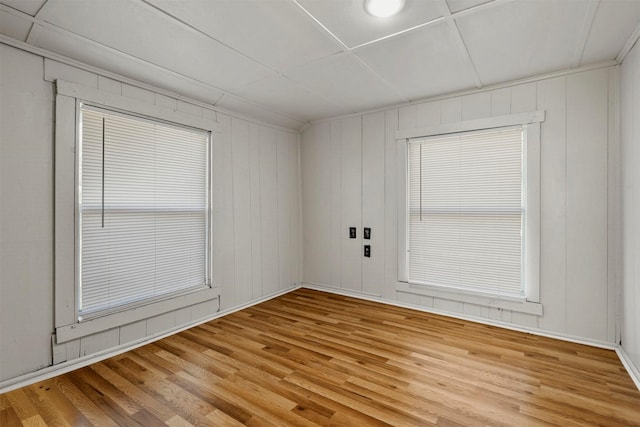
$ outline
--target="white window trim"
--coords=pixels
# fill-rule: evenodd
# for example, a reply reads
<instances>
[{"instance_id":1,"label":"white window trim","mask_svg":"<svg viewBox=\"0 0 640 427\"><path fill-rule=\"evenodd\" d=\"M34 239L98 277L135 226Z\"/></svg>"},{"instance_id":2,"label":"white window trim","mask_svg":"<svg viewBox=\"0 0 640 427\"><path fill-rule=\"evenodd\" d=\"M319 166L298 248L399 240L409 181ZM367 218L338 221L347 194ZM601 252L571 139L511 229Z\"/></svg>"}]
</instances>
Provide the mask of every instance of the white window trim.
<instances>
[{"instance_id":1,"label":"white window trim","mask_svg":"<svg viewBox=\"0 0 640 427\"><path fill-rule=\"evenodd\" d=\"M89 103L205 130L211 132L211 145L221 131L218 123L214 121L165 108L100 90L57 80L55 123L55 193L54 210L55 214L54 281L56 342L61 343L151 317L199 303L220 298L220 284L213 283L211 287L184 293L174 297L154 301L149 303L80 322L78 320L75 243L76 217L75 148L77 143L78 115L77 108L81 100ZM213 265L212 250L209 250L209 266ZM208 231L212 234L209 240L213 242L213 231L211 226ZM209 197L213 200L211 185ZM213 224L211 217L208 223ZM208 164L213 164L212 158Z\"/></svg>"},{"instance_id":2,"label":"white window trim","mask_svg":"<svg viewBox=\"0 0 640 427\"><path fill-rule=\"evenodd\" d=\"M542 306L540 302L540 123L544 121L545 111L535 112L464 121L422 128L404 129L396 132L396 139L398 143L397 158L398 175L397 188L398 226L397 232L398 240L398 282L396 286L397 291L440 298L538 315L542 315ZM524 235L526 248L525 253L525 300L464 290L460 290L409 283L407 267L407 234L408 218L407 197L408 171L407 146L410 139L461 132L511 126L522 125L524 130L525 158L525 195L526 217Z\"/></svg>"}]
</instances>

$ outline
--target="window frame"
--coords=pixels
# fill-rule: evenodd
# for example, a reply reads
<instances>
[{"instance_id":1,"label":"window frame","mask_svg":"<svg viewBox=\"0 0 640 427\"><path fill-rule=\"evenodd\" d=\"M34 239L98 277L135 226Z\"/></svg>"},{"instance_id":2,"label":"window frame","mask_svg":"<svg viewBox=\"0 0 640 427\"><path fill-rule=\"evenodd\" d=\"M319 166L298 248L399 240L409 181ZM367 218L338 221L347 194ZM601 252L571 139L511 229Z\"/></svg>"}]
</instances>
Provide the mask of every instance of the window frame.
<instances>
[{"instance_id":1,"label":"window frame","mask_svg":"<svg viewBox=\"0 0 640 427\"><path fill-rule=\"evenodd\" d=\"M211 165L214 141L221 131L217 122L93 88L56 80L55 138L55 172L54 207L55 217L54 262L55 266L54 285L56 342L61 343L196 304L220 298L220 286L212 282L213 250L213 189ZM89 105L150 120L200 129L209 133L208 166L208 188L207 195L209 206L207 218L208 226L208 249L207 257L209 285L196 289L130 306L126 306L79 321L78 290L78 276L80 269L77 252L79 235L77 230L79 214L77 169L79 165L80 123L80 104Z\"/></svg>"},{"instance_id":2,"label":"window frame","mask_svg":"<svg viewBox=\"0 0 640 427\"><path fill-rule=\"evenodd\" d=\"M396 132L398 177L397 190L398 222L398 282L395 290L400 291L481 305L490 306L539 315L543 314L540 302L540 271L539 267L540 253L540 123L544 121L545 111L534 112L472 120L429 127L400 130ZM408 225L409 221L408 202L408 145L410 141L441 135L512 126L519 125L523 127L523 205L525 209L525 217L523 235L524 246L523 275L525 295L524 299L507 296L461 289L412 283L408 282Z\"/></svg>"},{"instance_id":3,"label":"window frame","mask_svg":"<svg viewBox=\"0 0 640 427\"><path fill-rule=\"evenodd\" d=\"M206 203L205 208L205 280L201 287L211 287L211 235L210 231L211 225L211 171L212 131L201 129L195 127L146 116L117 108L106 107L93 102L76 99L76 122L77 130L75 175L78 180L82 180L83 172L83 155L84 151L83 130L83 110L90 110L105 114L116 115L131 120L143 121L156 125L163 125L202 133L207 135L205 162L206 181L205 196ZM76 285L76 316L80 322L136 308L173 297L200 290L193 288L171 292L166 294L95 311L83 312L80 308L82 296L82 248L83 210L81 186L76 180L76 213L75 241L76 271L75 275Z\"/></svg>"}]
</instances>

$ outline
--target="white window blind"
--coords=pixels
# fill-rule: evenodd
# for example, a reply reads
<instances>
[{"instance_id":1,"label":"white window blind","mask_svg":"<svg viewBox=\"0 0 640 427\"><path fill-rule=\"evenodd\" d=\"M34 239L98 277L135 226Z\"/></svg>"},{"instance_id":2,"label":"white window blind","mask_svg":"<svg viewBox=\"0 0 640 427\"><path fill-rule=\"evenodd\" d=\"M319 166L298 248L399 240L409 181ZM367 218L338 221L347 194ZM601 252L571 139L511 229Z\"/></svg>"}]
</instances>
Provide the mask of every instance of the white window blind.
<instances>
[{"instance_id":1,"label":"white window blind","mask_svg":"<svg viewBox=\"0 0 640 427\"><path fill-rule=\"evenodd\" d=\"M80 184L79 195L79 313L81 317L149 301L209 285L208 274L208 232L209 224L208 171L209 133L82 105L81 110L81 153L79 161Z\"/></svg>"},{"instance_id":2,"label":"white window blind","mask_svg":"<svg viewBox=\"0 0 640 427\"><path fill-rule=\"evenodd\" d=\"M408 277L410 282L520 298L524 298L523 273L523 234L525 213L523 199L523 128L519 126L437 136L410 142L408 149L409 172L408 207Z\"/></svg>"}]
</instances>

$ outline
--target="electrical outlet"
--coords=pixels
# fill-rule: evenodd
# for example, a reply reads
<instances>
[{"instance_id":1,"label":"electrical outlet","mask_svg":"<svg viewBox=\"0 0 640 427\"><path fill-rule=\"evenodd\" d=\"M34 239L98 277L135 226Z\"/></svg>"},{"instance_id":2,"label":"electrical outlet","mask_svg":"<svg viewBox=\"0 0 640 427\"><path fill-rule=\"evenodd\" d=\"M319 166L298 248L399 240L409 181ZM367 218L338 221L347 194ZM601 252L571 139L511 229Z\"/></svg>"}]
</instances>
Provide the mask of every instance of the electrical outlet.
<instances>
[{"instance_id":1,"label":"electrical outlet","mask_svg":"<svg viewBox=\"0 0 640 427\"><path fill-rule=\"evenodd\" d=\"M363 238L367 240L370 240L371 238L371 228L367 227L365 227L363 233Z\"/></svg>"},{"instance_id":2,"label":"electrical outlet","mask_svg":"<svg viewBox=\"0 0 640 427\"><path fill-rule=\"evenodd\" d=\"M355 239L356 237L356 227L349 227L349 238L351 239Z\"/></svg>"},{"instance_id":3,"label":"electrical outlet","mask_svg":"<svg viewBox=\"0 0 640 427\"><path fill-rule=\"evenodd\" d=\"M368 257L368 259L371 255L371 246L369 245L364 245L364 257Z\"/></svg>"}]
</instances>

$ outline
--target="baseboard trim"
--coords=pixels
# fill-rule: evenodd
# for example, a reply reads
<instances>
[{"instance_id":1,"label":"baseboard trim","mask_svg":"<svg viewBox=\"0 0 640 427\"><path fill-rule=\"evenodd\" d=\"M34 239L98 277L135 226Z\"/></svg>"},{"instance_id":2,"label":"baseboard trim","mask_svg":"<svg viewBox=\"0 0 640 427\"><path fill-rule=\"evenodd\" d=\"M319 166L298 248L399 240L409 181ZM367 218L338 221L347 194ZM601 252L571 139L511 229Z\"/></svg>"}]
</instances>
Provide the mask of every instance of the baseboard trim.
<instances>
[{"instance_id":1,"label":"baseboard trim","mask_svg":"<svg viewBox=\"0 0 640 427\"><path fill-rule=\"evenodd\" d=\"M92 354L43 368L34 372L25 374L6 380L0 382L0 394L6 393L16 389L30 385L89 365L132 350L175 334L215 319L222 317L280 296L295 290L301 287L301 285L297 285L289 288L279 290L259 298L250 301L199 319L194 320L184 325L147 337Z\"/></svg>"},{"instance_id":2,"label":"baseboard trim","mask_svg":"<svg viewBox=\"0 0 640 427\"><path fill-rule=\"evenodd\" d=\"M313 283L303 282L301 287L305 288L322 291L366 300L431 313L488 325L550 338L601 348L612 350L616 350L618 346L616 344L604 341L593 340L567 334L554 333L535 328L531 328L491 319L467 315L462 313L452 312L431 307L427 307L413 304L385 299L380 296L372 295L351 290L321 285Z\"/></svg>"},{"instance_id":3,"label":"baseboard trim","mask_svg":"<svg viewBox=\"0 0 640 427\"><path fill-rule=\"evenodd\" d=\"M618 346L616 349L616 352L626 370L630 376L634 383L640 392L640 371L633 362L622 346Z\"/></svg>"}]
</instances>

